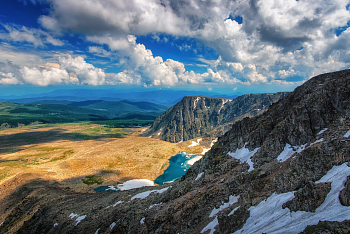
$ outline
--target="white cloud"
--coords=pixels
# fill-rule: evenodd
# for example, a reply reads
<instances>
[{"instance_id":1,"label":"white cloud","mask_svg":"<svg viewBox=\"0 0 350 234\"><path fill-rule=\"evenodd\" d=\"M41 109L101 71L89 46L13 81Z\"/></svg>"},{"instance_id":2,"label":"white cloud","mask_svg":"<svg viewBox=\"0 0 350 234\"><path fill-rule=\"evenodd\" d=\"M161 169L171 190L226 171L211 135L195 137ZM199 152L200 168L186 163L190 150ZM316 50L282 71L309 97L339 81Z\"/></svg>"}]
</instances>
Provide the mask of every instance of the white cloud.
<instances>
[{"instance_id":1,"label":"white cloud","mask_svg":"<svg viewBox=\"0 0 350 234\"><path fill-rule=\"evenodd\" d=\"M111 52L107 51L101 47L94 46L90 46L88 49L90 53L93 53L98 55L99 56L107 57L111 55Z\"/></svg>"},{"instance_id":2,"label":"white cloud","mask_svg":"<svg viewBox=\"0 0 350 234\"><path fill-rule=\"evenodd\" d=\"M350 13L346 8L348 1L344 0L338 0L330 2L326 0L297 1L293 0L277 1L279 0L241 1L220 0L214 1L203 1L195 0L173 1L157 0L139 1L135 0L101 1L97 2L92 0L81 1L59 0L50 0L52 4L52 13L48 16L42 16L39 20L44 27L51 30L69 30L73 32L86 33L88 41L108 45L111 51L129 51L136 48L125 35L153 35L153 38L161 43L166 37L162 38L158 35L163 34L193 38L216 50L222 60L231 64L226 68L229 73L236 71L242 74L242 68L252 64L257 67L257 71L249 73L245 78L253 82L268 82L267 75L274 73L273 77L280 76L284 78L293 75L290 69L301 75L310 75L316 73L319 68L328 66L328 70L341 69L349 66L350 55L347 49L349 45L349 36L347 30L338 37L333 32L338 27L345 26L350 19ZM172 73L158 67L168 79L164 81L154 77L152 83L156 84L177 82L171 77ZM216 75L212 77L209 71L205 78L213 80L226 80ZM265 64L271 71L265 75L258 72ZM242 25L231 19L239 15L243 20ZM189 45L181 43L178 47L182 50L189 50ZM163 61L156 61L157 65L164 66ZM203 61L213 68L215 65ZM133 58L132 62L137 62L137 58ZM152 75L151 69L147 74ZM235 66L240 63L242 67Z\"/></svg>"},{"instance_id":3,"label":"white cloud","mask_svg":"<svg viewBox=\"0 0 350 234\"><path fill-rule=\"evenodd\" d=\"M60 65L62 70L64 70L69 73L73 73L78 77L79 81L80 84L97 85L103 85L105 82L106 73L103 70L99 68L95 68L92 64L86 63L86 61L82 58L84 57L79 56L75 58L69 55L70 56L64 57L60 57L59 59L59 63Z\"/></svg>"},{"instance_id":4,"label":"white cloud","mask_svg":"<svg viewBox=\"0 0 350 234\"><path fill-rule=\"evenodd\" d=\"M44 46L44 44L51 44L57 46L61 46L64 44L61 40L54 38L51 34L40 29L30 28L28 28L24 26L21 27L8 25L3 25L7 32L0 33L0 38L6 40L11 41L22 42L26 42L31 43L35 46Z\"/></svg>"},{"instance_id":5,"label":"white cloud","mask_svg":"<svg viewBox=\"0 0 350 234\"><path fill-rule=\"evenodd\" d=\"M66 70L59 69L52 67L48 69L38 70L40 69L34 68L31 69L27 67L23 67L20 71L25 82L26 83L42 86L52 85L63 84L61 83L68 84L69 82L69 75Z\"/></svg>"}]
</instances>

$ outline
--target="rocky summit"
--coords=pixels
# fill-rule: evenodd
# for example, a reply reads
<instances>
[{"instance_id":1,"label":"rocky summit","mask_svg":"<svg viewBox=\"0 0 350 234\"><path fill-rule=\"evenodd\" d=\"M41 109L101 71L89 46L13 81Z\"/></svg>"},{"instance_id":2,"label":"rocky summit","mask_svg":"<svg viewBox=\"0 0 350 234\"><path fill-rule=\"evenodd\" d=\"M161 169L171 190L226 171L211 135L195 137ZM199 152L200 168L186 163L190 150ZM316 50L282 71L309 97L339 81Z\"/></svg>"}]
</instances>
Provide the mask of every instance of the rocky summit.
<instances>
[{"instance_id":1,"label":"rocky summit","mask_svg":"<svg viewBox=\"0 0 350 234\"><path fill-rule=\"evenodd\" d=\"M7 217L0 227L2 234L12 229L19 233L217 233L348 233L350 229L350 168L348 164L350 159L350 69L338 72L320 75L311 79L277 102L271 105L267 111L253 118L245 118L233 124L231 130L224 134L204 157L187 171L186 175L172 183L154 187L145 187L133 190L85 194L73 192L46 181L31 181L2 202L1 211ZM200 100L196 105L204 105Z\"/></svg>"},{"instance_id":2,"label":"rocky summit","mask_svg":"<svg viewBox=\"0 0 350 234\"><path fill-rule=\"evenodd\" d=\"M248 94L240 96L234 99L227 99L211 97L191 96L186 96L178 103L169 109L163 114L156 118L156 119L150 128L144 135L170 142L178 142L185 141L199 137L204 137L206 136L214 139L223 134L230 129L233 123L246 117L254 117L266 111L270 105L288 94L287 92L279 92L281 93L252 94Z\"/></svg>"}]
</instances>

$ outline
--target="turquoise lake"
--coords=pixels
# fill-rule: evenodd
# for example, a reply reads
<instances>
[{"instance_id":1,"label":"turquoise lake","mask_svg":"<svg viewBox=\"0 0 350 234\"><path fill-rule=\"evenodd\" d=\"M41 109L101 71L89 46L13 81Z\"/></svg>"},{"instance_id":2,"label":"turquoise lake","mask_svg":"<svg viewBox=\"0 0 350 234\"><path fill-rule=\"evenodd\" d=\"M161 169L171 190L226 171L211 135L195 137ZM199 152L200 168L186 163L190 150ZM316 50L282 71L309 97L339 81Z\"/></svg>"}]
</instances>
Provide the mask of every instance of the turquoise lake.
<instances>
[{"instance_id":1,"label":"turquoise lake","mask_svg":"<svg viewBox=\"0 0 350 234\"><path fill-rule=\"evenodd\" d=\"M199 155L189 154L186 152L180 152L180 153L174 156L169 159L169 165L167 169L163 172L163 174L158 177L153 181L155 184L162 185L162 184L171 182L183 176L186 172L194 163L202 158L202 155ZM119 191L121 190L116 187L112 186L101 186L93 190L97 192L110 191Z\"/></svg>"},{"instance_id":2,"label":"turquoise lake","mask_svg":"<svg viewBox=\"0 0 350 234\"><path fill-rule=\"evenodd\" d=\"M187 152L182 152L174 156L169 159L169 165L167 169L165 170L163 174L156 178L155 182L153 183L161 185L168 182L171 182L183 176L190 167L203 156L201 155L188 154Z\"/></svg>"}]
</instances>

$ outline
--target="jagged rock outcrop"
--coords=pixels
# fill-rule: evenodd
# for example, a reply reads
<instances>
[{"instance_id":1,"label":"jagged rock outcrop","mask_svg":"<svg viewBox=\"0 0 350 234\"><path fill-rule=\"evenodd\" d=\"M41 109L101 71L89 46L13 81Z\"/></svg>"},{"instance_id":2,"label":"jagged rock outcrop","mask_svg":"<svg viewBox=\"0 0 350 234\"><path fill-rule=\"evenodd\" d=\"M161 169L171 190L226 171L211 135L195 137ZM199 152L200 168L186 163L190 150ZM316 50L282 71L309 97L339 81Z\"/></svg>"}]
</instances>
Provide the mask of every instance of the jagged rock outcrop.
<instances>
[{"instance_id":1,"label":"jagged rock outcrop","mask_svg":"<svg viewBox=\"0 0 350 234\"><path fill-rule=\"evenodd\" d=\"M54 190L60 195L55 198L51 196L30 205L31 210L22 225L18 226L18 233L211 233L300 233L332 233L349 230L350 207L340 204L339 197L347 197L347 178L350 174L350 168L347 164L350 160L350 70L321 75L313 78L279 101L271 105L266 112L253 118L246 118L233 124L232 129L223 135L205 156L191 167L183 177L170 184L119 192L108 192L96 194L77 194L62 190ZM15 214L27 201L13 203L9 200L1 203L13 211L4 221L0 230L9 230L20 222ZM35 197L33 192L25 190L21 197ZM72 218L68 217L71 213L79 215ZM319 220L329 220L320 223Z\"/></svg>"},{"instance_id":2,"label":"jagged rock outcrop","mask_svg":"<svg viewBox=\"0 0 350 234\"><path fill-rule=\"evenodd\" d=\"M212 139L220 136L230 129L232 124L233 123L246 117L254 117L266 111L271 104L288 94L287 92L279 92L281 93L263 94L248 94L240 96L234 99L227 99L210 97L190 96L186 96L178 103L169 109L163 114L156 119L150 128L145 134L145 136L150 136L154 138L172 142L176 142L185 141L206 135L208 132Z\"/></svg>"}]
</instances>

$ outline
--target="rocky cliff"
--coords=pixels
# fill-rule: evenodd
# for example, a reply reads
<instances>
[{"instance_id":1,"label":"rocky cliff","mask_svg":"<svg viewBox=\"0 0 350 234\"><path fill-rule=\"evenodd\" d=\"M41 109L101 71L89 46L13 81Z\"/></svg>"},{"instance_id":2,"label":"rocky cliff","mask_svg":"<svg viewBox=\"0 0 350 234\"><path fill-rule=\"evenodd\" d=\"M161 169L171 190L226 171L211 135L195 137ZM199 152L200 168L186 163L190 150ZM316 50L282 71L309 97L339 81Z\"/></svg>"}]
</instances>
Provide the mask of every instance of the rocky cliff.
<instances>
[{"instance_id":1,"label":"rocky cliff","mask_svg":"<svg viewBox=\"0 0 350 234\"><path fill-rule=\"evenodd\" d=\"M279 92L281 93L265 94L249 94L240 96L234 99L227 99L210 97L190 96L186 96L178 103L169 109L155 120L149 130L145 135L155 138L171 142L176 142L185 141L199 137L203 137L207 133L214 138L221 135L231 128L231 124L246 117L254 117L266 111L271 104L277 101L288 94L285 92Z\"/></svg>"},{"instance_id":2,"label":"rocky cliff","mask_svg":"<svg viewBox=\"0 0 350 234\"><path fill-rule=\"evenodd\" d=\"M350 70L346 70L314 77L279 101L271 105L266 112L253 118L246 118L233 124L232 129L222 136L207 154L187 171L186 175L172 183L156 187L149 187L127 191L92 194L77 194L47 183L36 184L37 189L29 189L25 186L10 196L9 200L2 203L6 208L7 215L0 227L3 233L19 224L18 233L215 233L346 233L350 230L349 183L350 168L348 164L350 156Z\"/></svg>"}]
</instances>

